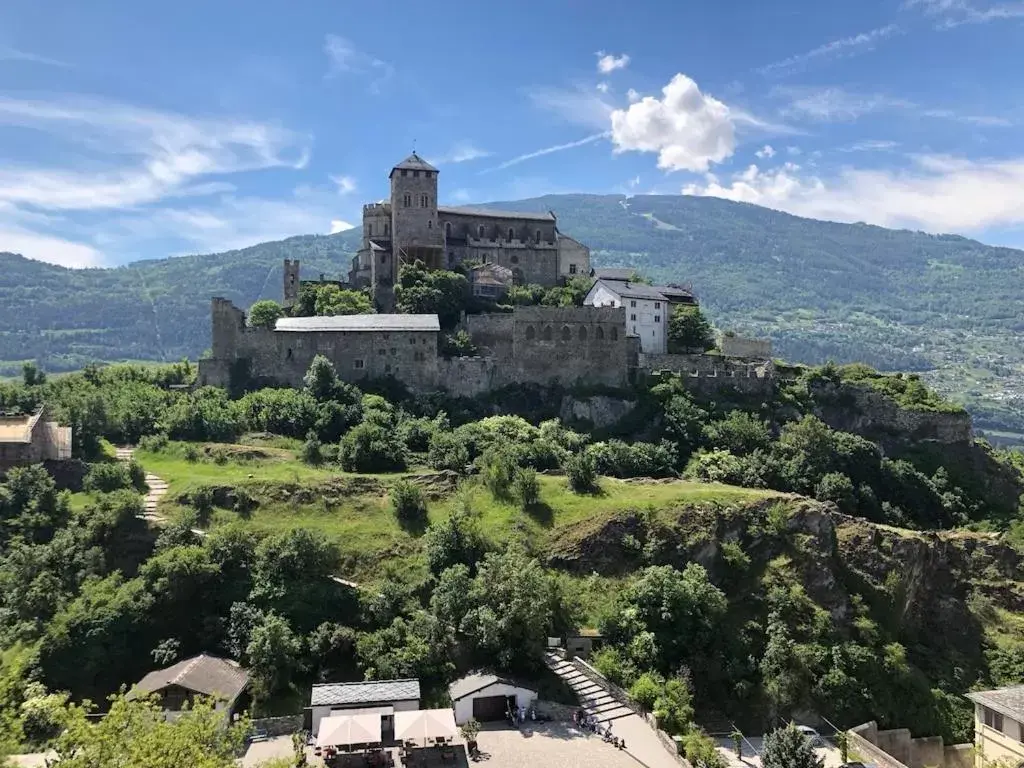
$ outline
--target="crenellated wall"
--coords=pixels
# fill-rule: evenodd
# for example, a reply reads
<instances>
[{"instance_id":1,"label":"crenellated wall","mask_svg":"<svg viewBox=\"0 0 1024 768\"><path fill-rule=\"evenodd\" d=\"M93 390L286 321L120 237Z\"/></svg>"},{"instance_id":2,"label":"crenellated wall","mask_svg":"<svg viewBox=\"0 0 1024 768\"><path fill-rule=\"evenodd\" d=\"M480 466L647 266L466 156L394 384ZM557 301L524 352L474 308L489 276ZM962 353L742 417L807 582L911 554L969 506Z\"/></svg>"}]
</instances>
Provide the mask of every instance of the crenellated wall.
<instances>
[{"instance_id":1,"label":"crenellated wall","mask_svg":"<svg viewBox=\"0 0 1024 768\"><path fill-rule=\"evenodd\" d=\"M876 765L880 768L970 768L973 764L973 745L963 744L946 746L941 736L913 738L909 729L879 730L874 720L847 731L850 752L863 762Z\"/></svg>"},{"instance_id":2,"label":"crenellated wall","mask_svg":"<svg viewBox=\"0 0 1024 768\"><path fill-rule=\"evenodd\" d=\"M733 358L710 354L677 354L655 355L640 354L639 367L647 373L669 372L679 373L688 386L704 391L714 391L726 388L732 388L742 392L769 392L775 385L775 369L772 360Z\"/></svg>"}]
</instances>

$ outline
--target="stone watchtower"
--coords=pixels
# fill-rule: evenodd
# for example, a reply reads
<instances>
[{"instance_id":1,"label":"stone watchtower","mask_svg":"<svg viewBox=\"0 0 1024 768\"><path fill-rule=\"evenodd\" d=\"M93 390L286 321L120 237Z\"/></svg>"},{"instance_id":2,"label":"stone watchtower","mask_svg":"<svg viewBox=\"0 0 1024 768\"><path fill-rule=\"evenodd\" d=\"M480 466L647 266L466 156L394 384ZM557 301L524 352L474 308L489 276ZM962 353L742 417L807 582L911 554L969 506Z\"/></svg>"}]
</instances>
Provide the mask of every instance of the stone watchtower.
<instances>
[{"instance_id":1,"label":"stone watchtower","mask_svg":"<svg viewBox=\"0 0 1024 768\"><path fill-rule=\"evenodd\" d=\"M401 264L421 260L431 269L443 269L447 265L444 256L444 233L439 226L437 204L438 170L422 159L415 152L393 168L389 176L391 184L391 208L392 260L391 281L392 285L396 282Z\"/></svg>"},{"instance_id":2,"label":"stone watchtower","mask_svg":"<svg viewBox=\"0 0 1024 768\"><path fill-rule=\"evenodd\" d=\"M283 286L283 307L290 307L297 303L300 286L299 269L299 261L286 259L284 261Z\"/></svg>"}]
</instances>

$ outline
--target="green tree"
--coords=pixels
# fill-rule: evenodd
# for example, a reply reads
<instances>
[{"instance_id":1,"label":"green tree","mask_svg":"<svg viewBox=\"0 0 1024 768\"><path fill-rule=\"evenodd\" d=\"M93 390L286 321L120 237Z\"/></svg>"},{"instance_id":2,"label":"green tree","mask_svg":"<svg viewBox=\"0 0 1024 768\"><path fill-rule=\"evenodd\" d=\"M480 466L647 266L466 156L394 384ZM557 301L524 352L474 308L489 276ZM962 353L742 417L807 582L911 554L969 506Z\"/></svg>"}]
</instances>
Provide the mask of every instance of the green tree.
<instances>
[{"instance_id":1,"label":"green tree","mask_svg":"<svg viewBox=\"0 0 1024 768\"><path fill-rule=\"evenodd\" d=\"M277 320L285 315L285 311L278 302L270 299L263 299L253 303L250 307L248 315L248 320L251 327L273 330Z\"/></svg>"},{"instance_id":2,"label":"green tree","mask_svg":"<svg viewBox=\"0 0 1024 768\"><path fill-rule=\"evenodd\" d=\"M22 379L25 386L29 387L41 385L46 382L46 375L40 368L36 362L28 361L22 364Z\"/></svg>"},{"instance_id":3,"label":"green tree","mask_svg":"<svg viewBox=\"0 0 1024 768\"><path fill-rule=\"evenodd\" d=\"M451 328L458 320L460 313L467 308L471 297L467 278L460 273L441 270L429 270L420 260L410 265L406 264L400 270L398 283L395 287L395 298L399 311L412 314L437 314L443 327Z\"/></svg>"},{"instance_id":4,"label":"green tree","mask_svg":"<svg viewBox=\"0 0 1024 768\"><path fill-rule=\"evenodd\" d=\"M511 494L516 500L524 511L528 511L540 502L540 486L536 471L531 468L516 468L513 477L511 487Z\"/></svg>"},{"instance_id":5,"label":"green tree","mask_svg":"<svg viewBox=\"0 0 1024 768\"><path fill-rule=\"evenodd\" d=\"M339 460L343 469L352 472L373 473L392 472L404 470L407 462L406 451L399 432L391 426L371 421L365 421L349 431L342 439L339 446Z\"/></svg>"},{"instance_id":6,"label":"green tree","mask_svg":"<svg viewBox=\"0 0 1024 768\"><path fill-rule=\"evenodd\" d=\"M761 758L764 768L823 768L824 763L822 759L817 756L809 739L798 730L792 722L785 727L774 730L765 736Z\"/></svg>"},{"instance_id":7,"label":"green tree","mask_svg":"<svg viewBox=\"0 0 1024 768\"><path fill-rule=\"evenodd\" d=\"M478 560L482 558L486 550L484 540L479 527L478 516L469 505L468 497L464 496L456 501L456 507L448 517L429 526L424 537L427 560L431 571L436 575L457 564L462 564L474 572Z\"/></svg>"},{"instance_id":8,"label":"green tree","mask_svg":"<svg viewBox=\"0 0 1024 768\"><path fill-rule=\"evenodd\" d=\"M675 677L666 682L654 705L654 712L660 726L670 734L680 734L685 732L691 723L694 712L692 704L692 696L687 681Z\"/></svg>"},{"instance_id":9,"label":"green tree","mask_svg":"<svg viewBox=\"0 0 1024 768\"><path fill-rule=\"evenodd\" d=\"M156 703L144 699L128 700L123 695L114 696L105 717L95 720L89 717L93 710L86 705L70 705L67 709L65 728L54 741L53 748L58 756L55 764L61 768L120 768L128 765L152 768L179 768L186 765L195 768L232 768L244 741L248 725L246 719L234 724L225 724L223 713L214 709L212 702L201 700L173 721L166 720Z\"/></svg>"},{"instance_id":10,"label":"green tree","mask_svg":"<svg viewBox=\"0 0 1024 768\"><path fill-rule=\"evenodd\" d=\"M451 432L443 431L438 431L430 439L428 455L428 462L433 469L440 470L449 470L464 474L470 462L470 455L464 440L459 436Z\"/></svg>"},{"instance_id":11,"label":"green tree","mask_svg":"<svg viewBox=\"0 0 1024 768\"><path fill-rule=\"evenodd\" d=\"M577 494L592 493L597 487L597 480L596 463L590 451L582 451L568 457L564 466L564 470L571 489Z\"/></svg>"},{"instance_id":12,"label":"green tree","mask_svg":"<svg viewBox=\"0 0 1024 768\"><path fill-rule=\"evenodd\" d=\"M370 299L363 291L347 290L333 284L324 284L317 288L314 304L314 313L318 316L330 316L374 313L374 310Z\"/></svg>"},{"instance_id":13,"label":"green tree","mask_svg":"<svg viewBox=\"0 0 1024 768\"><path fill-rule=\"evenodd\" d=\"M274 694L282 690L292 683L293 676L302 669L303 643L284 618L274 613L268 613L253 627L245 653L251 678L253 695L257 700L266 701Z\"/></svg>"},{"instance_id":14,"label":"green tree","mask_svg":"<svg viewBox=\"0 0 1024 768\"><path fill-rule=\"evenodd\" d=\"M676 307L669 318L667 334L669 352L674 354L694 352L703 352L714 348L715 343L714 333L710 323L698 306L691 306L681 305Z\"/></svg>"},{"instance_id":15,"label":"green tree","mask_svg":"<svg viewBox=\"0 0 1024 768\"><path fill-rule=\"evenodd\" d=\"M662 691L665 682L657 673L647 672L638 677L629 690L630 696L647 711L653 710L656 702Z\"/></svg>"},{"instance_id":16,"label":"green tree","mask_svg":"<svg viewBox=\"0 0 1024 768\"><path fill-rule=\"evenodd\" d=\"M401 525L407 527L415 527L424 525L427 520L427 510L426 501L420 486L401 478L393 484L390 493L391 504L393 512Z\"/></svg>"}]
</instances>

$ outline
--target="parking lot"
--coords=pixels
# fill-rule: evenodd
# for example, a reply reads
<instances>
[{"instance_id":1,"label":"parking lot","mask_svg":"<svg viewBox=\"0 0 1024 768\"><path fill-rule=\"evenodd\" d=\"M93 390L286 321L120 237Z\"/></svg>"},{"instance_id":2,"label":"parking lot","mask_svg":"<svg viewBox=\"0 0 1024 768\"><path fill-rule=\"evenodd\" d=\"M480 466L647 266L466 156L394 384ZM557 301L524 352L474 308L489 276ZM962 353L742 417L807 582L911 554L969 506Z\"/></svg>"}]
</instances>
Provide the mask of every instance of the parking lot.
<instances>
[{"instance_id":1,"label":"parking lot","mask_svg":"<svg viewBox=\"0 0 1024 768\"><path fill-rule=\"evenodd\" d=\"M530 723L521 730L509 728L486 728L477 736L482 758L478 763L484 768L544 768L551 765L560 768L637 768L638 763L626 753L617 749L597 736L582 732L565 722Z\"/></svg>"}]
</instances>

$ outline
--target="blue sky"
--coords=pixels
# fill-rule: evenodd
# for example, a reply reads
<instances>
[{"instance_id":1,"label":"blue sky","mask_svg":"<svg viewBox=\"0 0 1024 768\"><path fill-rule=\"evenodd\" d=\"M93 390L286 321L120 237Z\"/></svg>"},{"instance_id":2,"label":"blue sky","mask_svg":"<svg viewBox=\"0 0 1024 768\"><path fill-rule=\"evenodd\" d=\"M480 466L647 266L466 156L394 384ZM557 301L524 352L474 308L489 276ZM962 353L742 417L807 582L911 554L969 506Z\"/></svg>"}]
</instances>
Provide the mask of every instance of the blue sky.
<instances>
[{"instance_id":1,"label":"blue sky","mask_svg":"<svg viewBox=\"0 0 1024 768\"><path fill-rule=\"evenodd\" d=\"M548 0L355 3L350 0L177 0L171 4L102 0L9 0L0 7L0 249L70 266L108 266L143 258L228 249L295 234L333 231L359 222L361 203L386 196L388 168L415 148L441 168L441 201L451 204L505 200L560 192L705 194L752 202L811 217L965 234L993 243L1024 246L1024 83L1024 0L747 0L641 0L628 4L598 0Z\"/></svg>"}]
</instances>

